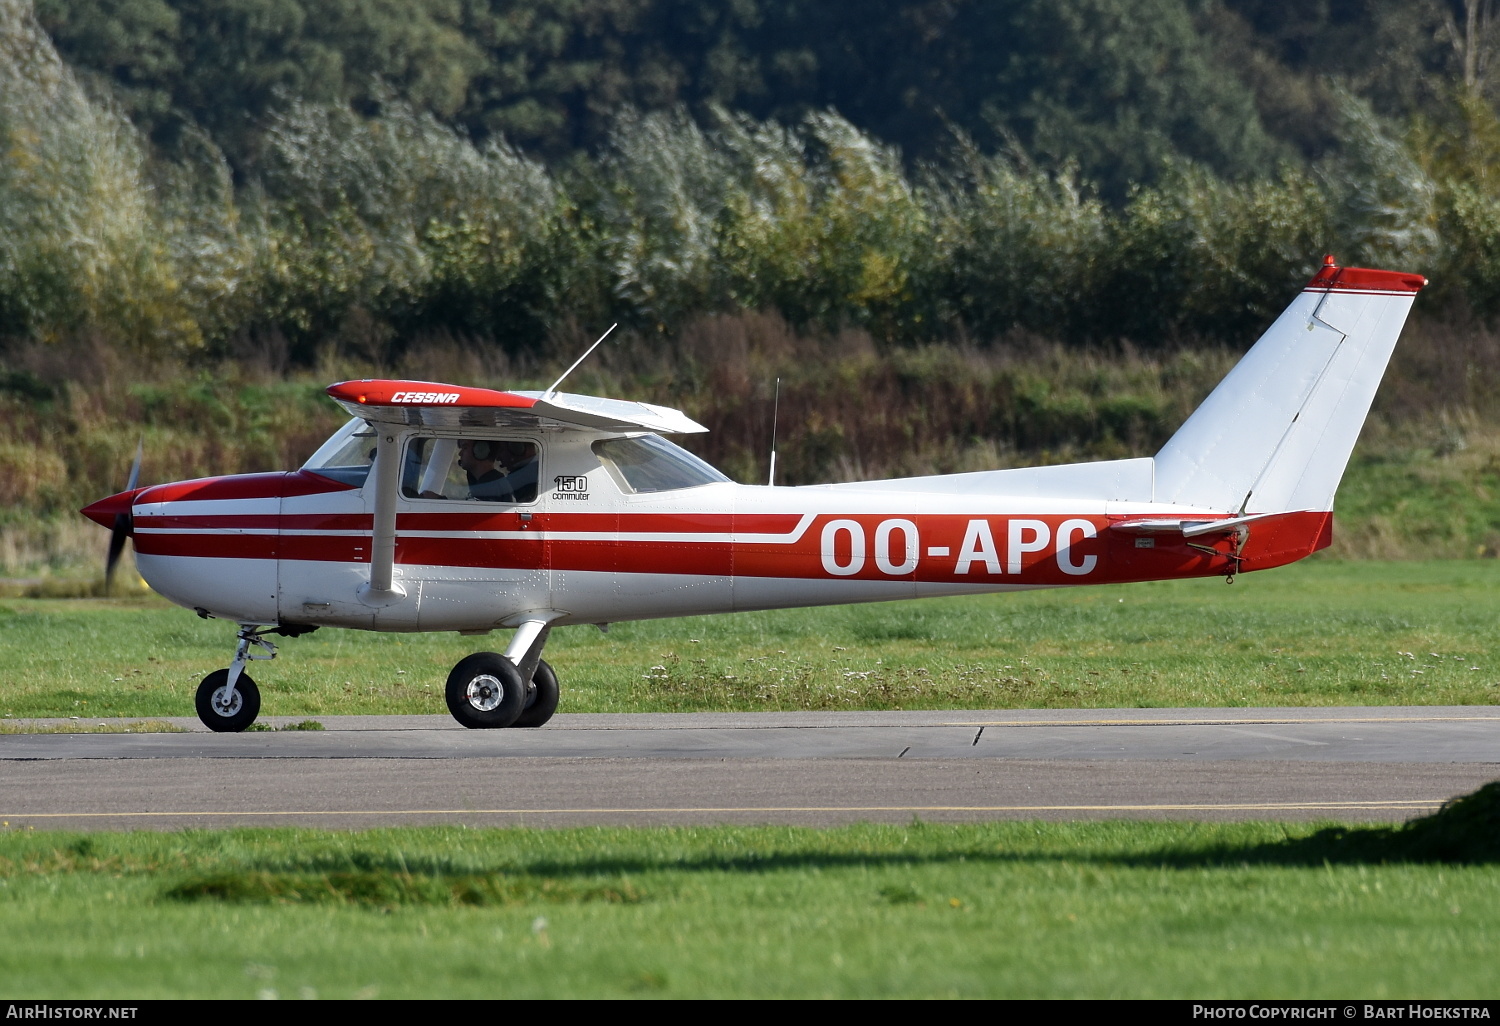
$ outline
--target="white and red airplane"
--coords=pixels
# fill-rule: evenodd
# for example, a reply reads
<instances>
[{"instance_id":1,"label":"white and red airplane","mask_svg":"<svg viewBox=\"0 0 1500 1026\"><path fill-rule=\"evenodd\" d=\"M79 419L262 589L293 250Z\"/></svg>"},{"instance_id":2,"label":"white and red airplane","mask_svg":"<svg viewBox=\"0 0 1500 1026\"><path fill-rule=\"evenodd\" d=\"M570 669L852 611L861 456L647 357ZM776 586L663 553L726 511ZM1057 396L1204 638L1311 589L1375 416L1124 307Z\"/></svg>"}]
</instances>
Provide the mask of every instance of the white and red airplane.
<instances>
[{"instance_id":1,"label":"white and red airplane","mask_svg":"<svg viewBox=\"0 0 1500 1026\"><path fill-rule=\"evenodd\" d=\"M555 392L512 392L402 380L347 381L326 390L353 417L297 471L219 477L136 488L139 457L128 490L87 506L83 514L114 531L110 563L133 535L138 571L155 591L199 614L240 624L232 665L207 676L196 691L198 716L215 731L243 731L259 714L260 694L244 665L276 654L267 635L295 636L325 626L385 632L516 630L504 653L479 652L460 661L447 678L446 699L455 718L469 728L540 726L558 706L558 678L540 656L551 629L565 625L1076 585L1232 575L1288 564L1330 544L1333 497L1415 295L1427 282L1421 275L1337 266L1333 257L1155 457L847 484L785 487L739 485L662 436L706 430L680 412L653 405Z\"/></svg>"}]
</instances>

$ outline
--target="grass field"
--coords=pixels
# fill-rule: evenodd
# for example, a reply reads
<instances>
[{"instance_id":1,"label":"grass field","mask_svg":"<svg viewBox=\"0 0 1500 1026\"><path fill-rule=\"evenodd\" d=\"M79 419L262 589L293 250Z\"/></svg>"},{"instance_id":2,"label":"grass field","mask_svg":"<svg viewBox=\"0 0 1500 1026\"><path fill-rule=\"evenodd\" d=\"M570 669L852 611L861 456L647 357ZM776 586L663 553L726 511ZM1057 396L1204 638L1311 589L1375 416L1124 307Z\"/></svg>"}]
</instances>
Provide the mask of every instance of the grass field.
<instances>
[{"instance_id":1,"label":"grass field","mask_svg":"<svg viewBox=\"0 0 1500 1026\"><path fill-rule=\"evenodd\" d=\"M556 631L546 653L563 680L563 712L694 710L1495 704L1500 701L1500 574L1491 560L1385 563L1317 561L1239 578L1231 587L1216 579L618 624L606 636L587 626ZM229 662L233 628L149 598L134 600L0 600L0 716L152 717L192 715L192 695L202 675ZM252 665L268 715L444 712L442 685L452 664L472 650L505 647L506 631L485 639L438 635L385 635L331 629L285 643L277 661Z\"/></svg>"},{"instance_id":2,"label":"grass field","mask_svg":"<svg viewBox=\"0 0 1500 1026\"><path fill-rule=\"evenodd\" d=\"M350 833L303 830L71 835L0 830L0 988L13 997L673 997L1493 997L1500 868L1493 863L1381 862L1388 829L1319 834L1307 825L1152 823L913 825L902 827L523 830L403 829Z\"/></svg>"},{"instance_id":3,"label":"grass field","mask_svg":"<svg viewBox=\"0 0 1500 1026\"><path fill-rule=\"evenodd\" d=\"M1271 824L1114 823L642 829L484 830L444 827L367 831L260 830L71 834L0 830L0 991L24 998L278 997L1493 997L1493 954L1500 939L1500 822L1493 793L1466 833L1486 840L1477 850L1401 845L1402 831ZM1490 561L1379 564L1317 561L1236 581L1196 581L646 623L557 631L548 653L564 677L564 710L1382 704L1494 704L1500 697L1495 631L1500 589ZM0 601L0 710L9 716L189 716L197 678L228 660L231 628L149 599ZM449 665L481 639L326 631L287 643L278 661L256 665L268 715L442 711L441 686Z\"/></svg>"}]
</instances>

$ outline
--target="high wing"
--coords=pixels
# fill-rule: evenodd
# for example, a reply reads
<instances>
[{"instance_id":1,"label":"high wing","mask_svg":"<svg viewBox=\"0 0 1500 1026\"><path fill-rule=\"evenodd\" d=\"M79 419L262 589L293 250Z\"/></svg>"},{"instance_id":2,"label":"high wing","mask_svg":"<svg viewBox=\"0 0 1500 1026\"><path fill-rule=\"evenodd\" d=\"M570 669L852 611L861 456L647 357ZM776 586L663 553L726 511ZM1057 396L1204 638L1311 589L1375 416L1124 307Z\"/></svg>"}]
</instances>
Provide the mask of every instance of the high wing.
<instances>
[{"instance_id":1,"label":"high wing","mask_svg":"<svg viewBox=\"0 0 1500 1026\"><path fill-rule=\"evenodd\" d=\"M354 416L378 425L439 427L444 428L479 427L533 428L550 424L592 430L697 433L708 429L675 410L651 404L555 392L505 391L412 380L365 379L338 383L327 388L327 394ZM358 592L363 603L379 608L404 599L406 590L394 577L396 524L398 431L376 431L375 500L368 583Z\"/></svg>"},{"instance_id":2,"label":"high wing","mask_svg":"<svg viewBox=\"0 0 1500 1026\"><path fill-rule=\"evenodd\" d=\"M423 381L368 379L341 382L327 388L327 394L351 414L371 422L410 426L454 427L507 427L530 428L548 424L600 430L645 431L668 434L700 433L709 430L679 411L647 403L554 392L530 391L503 391Z\"/></svg>"}]
</instances>

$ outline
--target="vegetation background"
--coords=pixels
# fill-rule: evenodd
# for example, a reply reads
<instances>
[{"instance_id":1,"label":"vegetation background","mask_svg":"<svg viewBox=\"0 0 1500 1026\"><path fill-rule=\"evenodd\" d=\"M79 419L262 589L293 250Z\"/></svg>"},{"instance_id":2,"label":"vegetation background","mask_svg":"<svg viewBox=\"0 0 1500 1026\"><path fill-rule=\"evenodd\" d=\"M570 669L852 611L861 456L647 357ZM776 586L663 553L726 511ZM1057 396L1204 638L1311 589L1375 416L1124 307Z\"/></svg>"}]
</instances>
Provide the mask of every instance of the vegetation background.
<instances>
[{"instance_id":1,"label":"vegetation background","mask_svg":"<svg viewBox=\"0 0 1500 1026\"><path fill-rule=\"evenodd\" d=\"M0 576L42 579L95 564L105 539L73 511L122 485L138 438L146 438L145 481L297 464L340 419L321 386L374 372L514 387L541 386L612 320L624 328L572 387L680 405L714 430L693 444L735 477L763 480L775 379L782 378L780 478L784 483L959 470L1153 452L1330 251L1346 264L1391 265L1430 276L1339 498L1338 555L1488 557L1500 550L1500 333L1500 144L1495 0L1110 0L860 0L399 0L0 0Z\"/></svg>"}]
</instances>

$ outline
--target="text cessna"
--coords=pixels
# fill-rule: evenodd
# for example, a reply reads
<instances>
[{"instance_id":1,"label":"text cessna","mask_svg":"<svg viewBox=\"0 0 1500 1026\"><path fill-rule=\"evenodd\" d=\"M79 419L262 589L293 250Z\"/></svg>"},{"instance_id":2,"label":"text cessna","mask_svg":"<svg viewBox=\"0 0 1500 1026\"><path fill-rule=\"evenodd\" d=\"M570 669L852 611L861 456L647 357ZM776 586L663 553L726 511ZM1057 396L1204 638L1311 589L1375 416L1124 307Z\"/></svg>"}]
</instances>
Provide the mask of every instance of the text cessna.
<instances>
[{"instance_id":1,"label":"text cessna","mask_svg":"<svg viewBox=\"0 0 1500 1026\"><path fill-rule=\"evenodd\" d=\"M460 398L460 393L454 392L397 391L391 397L389 402L400 404L433 405L447 405L456 404Z\"/></svg>"}]
</instances>

